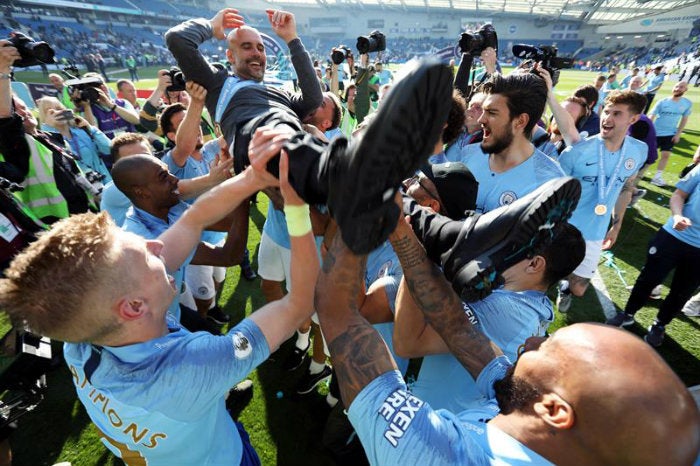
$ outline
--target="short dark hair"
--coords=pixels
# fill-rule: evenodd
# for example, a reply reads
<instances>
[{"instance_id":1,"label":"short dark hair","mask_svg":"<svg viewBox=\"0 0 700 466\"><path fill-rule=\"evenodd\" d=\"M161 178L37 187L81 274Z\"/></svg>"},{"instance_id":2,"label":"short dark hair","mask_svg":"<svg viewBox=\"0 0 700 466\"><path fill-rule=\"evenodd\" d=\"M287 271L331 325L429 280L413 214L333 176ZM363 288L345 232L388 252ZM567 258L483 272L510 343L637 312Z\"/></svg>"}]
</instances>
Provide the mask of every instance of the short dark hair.
<instances>
[{"instance_id":1,"label":"short dark hair","mask_svg":"<svg viewBox=\"0 0 700 466\"><path fill-rule=\"evenodd\" d=\"M594 107L597 103L599 98L598 90L592 85L584 85L577 88L574 92L573 96L583 98L588 104L590 108Z\"/></svg>"},{"instance_id":2,"label":"short dark hair","mask_svg":"<svg viewBox=\"0 0 700 466\"><path fill-rule=\"evenodd\" d=\"M172 118L174 115L183 111L187 112L187 108L181 102L177 102L167 106L162 112L159 121L160 126L162 130L163 135L167 137L168 132L175 131L174 126L172 122Z\"/></svg>"},{"instance_id":3,"label":"short dark hair","mask_svg":"<svg viewBox=\"0 0 700 466\"><path fill-rule=\"evenodd\" d=\"M636 92L630 90L622 91L616 90L609 93L604 101L604 105L627 105L631 113L638 115L643 112L647 104L647 100L645 96Z\"/></svg>"},{"instance_id":4,"label":"short dark hair","mask_svg":"<svg viewBox=\"0 0 700 466\"><path fill-rule=\"evenodd\" d=\"M466 111L467 105L464 97L461 92L457 90L453 90L452 103L448 116L445 128L442 135L442 142L449 145L456 140L460 133L464 130L464 126L466 121Z\"/></svg>"},{"instance_id":5,"label":"short dark hair","mask_svg":"<svg viewBox=\"0 0 700 466\"><path fill-rule=\"evenodd\" d=\"M117 90L120 92L121 92L122 86L125 84L132 84L130 80L126 79L119 79L116 83Z\"/></svg>"},{"instance_id":6,"label":"short dark hair","mask_svg":"<svg viewBox=\"0 0 700 466\"><path fill-rule=\"evenodd\" d=\"M511 120L523 113L527 114L529 119L524 131L525 137L530 138L533 129L540 119L545 109L548 91L546 84L542 78L532 73L517 73L504 77L499 74L494 74L483 85L481 91L488 95L501 95L506 98Z\"/></svg>"},{"instance_id":7,"label":"short dark hair","mask_svg":"<svg viewBox=\"0 0 700 466\"><path fill-rule=\"evenodd\" d=\"M139 133L129 133L121 133L113 139L110 144L110 155L113 162L118 161L120 157L119 152L120 148L127 145L139 143L144 142L148 145L149 143L148 139L143 135Z\"/></svg>"},{"instance_id":8,"label":"short dark hair","mask_svg":"<svg viewBox=\"0 0 700 466\"><path fill-rule=\"evenodd\" d=\"M549 287L571 274L584 259L586 250L586 244L580 231L575 227L568 223L564 223L552 241L552 243L537 254L545 258L546 264L543 279L544 283Z\"/></svg>"}]
</instances>

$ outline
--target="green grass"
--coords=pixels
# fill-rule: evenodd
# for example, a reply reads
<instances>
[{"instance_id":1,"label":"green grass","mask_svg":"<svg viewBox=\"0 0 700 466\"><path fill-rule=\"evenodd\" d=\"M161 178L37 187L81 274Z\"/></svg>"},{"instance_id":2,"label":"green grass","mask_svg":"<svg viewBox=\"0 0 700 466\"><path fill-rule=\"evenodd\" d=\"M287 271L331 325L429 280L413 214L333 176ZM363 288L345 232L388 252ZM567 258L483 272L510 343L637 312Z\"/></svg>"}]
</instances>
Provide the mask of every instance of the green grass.
<instances>
[{"instance_id":1,"label":"green grass","mask_svg":"<svg viewBox=\"0 0 700 466\"><path fill-rule=\"evenodd\" d=\"M240 419L245 425L264 465L333 465L321 446L321 438L328 409L320 392L301 397L290 394L302 371L281 373L278 366L291 349L291 341L287 343L251 375L255 385L253 397L240 413ZM20 429L11 437L16 465L49 465L59 461L70 461L76 466L121 465L100 443L96 432L77 399L67 370L63 366L48 375L48 396L37 409L20 420ZM628 210L620 237L613 249L616 265L622 270L624 279L629 284L633 284L644 262L647 243L669 216L668 201L673 188L658 188L644 181L640 185L650 191L638 204L638 209ZM667 328L667 342L658 350L688 386L700 384L700 319L679 316ZM258 281L251 283L239 279L239 268L230 268L219 302L236 322L264 304ZM693 112L680 144L675 148L666 173L666 180L675 184L678 173L690 160L700 140L700 89L692 87L686 96L694 102ZM550 330L580 321L604 321L604 316L592 289L581 299L576 299L567 315L558 315ZM259 204L252 210L249 246L256 267L257 249L267 206L266 196L258 195ZM613 301L619 309L623 308L629 295L618 275L611 267L601 266L600 270ZM593 82L594 73L565 70L562 74L557 90L560 96L568 95L579 84ZM641 336L655 315L660 302L651 302L637 314L638 324L630 329ZM18 79L33 82L47 82L39 73L18 72ZM672 83L666 83L656 99L670 95ZM155 79L145 79L136 84L140 89L155 85ZM155 77L156 67L138 71L142 77ZM126 72L112 77L129 77ZM60 352L60 345L55 343L53 348ZM670 284L670 276L665 283Z\"/></svg>"}]
</instances>

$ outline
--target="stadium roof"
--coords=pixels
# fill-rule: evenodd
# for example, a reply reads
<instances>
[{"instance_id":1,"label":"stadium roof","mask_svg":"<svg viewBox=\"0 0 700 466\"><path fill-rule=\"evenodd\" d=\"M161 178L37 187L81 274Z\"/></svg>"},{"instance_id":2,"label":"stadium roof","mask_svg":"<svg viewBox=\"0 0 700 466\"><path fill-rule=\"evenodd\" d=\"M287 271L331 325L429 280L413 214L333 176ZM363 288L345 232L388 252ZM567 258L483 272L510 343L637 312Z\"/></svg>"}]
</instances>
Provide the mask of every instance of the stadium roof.
<instances>
[{"instance_id":1,"label":"stadium roof","mask_svg":"<svg viewBox=\"0 0 700 466\"><path fill-rule=\"evenodd\" d=\"M608 24L671 11L676 9L694 5L700 5L700 0L265 0L274 4L317 5L325 7L337 6L362 7L369 6L387 9L425 9L436 12L442 9L455 10L466 13L491 15L498 14L524 14L551 17L558 19L579 20L591 24Z\"/></svg>"}]
</instances>

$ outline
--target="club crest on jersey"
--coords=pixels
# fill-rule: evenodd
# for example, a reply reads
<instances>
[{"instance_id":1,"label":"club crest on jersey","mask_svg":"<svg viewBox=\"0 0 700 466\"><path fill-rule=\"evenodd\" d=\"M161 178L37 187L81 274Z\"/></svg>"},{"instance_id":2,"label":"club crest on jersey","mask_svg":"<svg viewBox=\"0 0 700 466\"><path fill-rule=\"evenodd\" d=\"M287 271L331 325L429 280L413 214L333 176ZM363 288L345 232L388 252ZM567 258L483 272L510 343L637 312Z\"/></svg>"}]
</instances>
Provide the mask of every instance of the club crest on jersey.
<instances>
[{"instance_id":1,"label":"club crest on jersey","mask_svg":"<svg viewBox=\"0 0 700 466\"><path fill-rule=\"evenodd\" d=\"M248 357L252 352L252 347L248 339L241 332L237 332L232 335L232 340L234 347L234 353L236 358L240 359L244 359Z\"/></svg>"},{"instance_id":2,"label":"club crest on jersey","mask_svg":"<svg viewBox=\"0 0 700 466\"><path fill-rule=\"evenodd\" d=\"M635 164L634 159L630 158L627 158L624 163L624 167L628 170L632 170L635 166Z\"/></svg>"},{"instance_id":3,"label":"club crest on jersey","mask_svg":"<svg viewBox=\"0 0 700 466\"><path fill-rule=\"evenodd\" d=\"M500 195L499 200L499 205L503 206L508 205L515 201L517 197L516 193L512 191L505 191Z\"/></svg>"},{"instance_id":4,"label":"club crest on jersey","mask_svg":"<svg viewBox=\"0 0 700 466\"><path fill-rule=\"evenodd\" d=\"M388 275L390 269L392 265L392 262L393 261L389 260L382 264L377 274L377 278L381 278Z\"/></svg>"}]
</instances>

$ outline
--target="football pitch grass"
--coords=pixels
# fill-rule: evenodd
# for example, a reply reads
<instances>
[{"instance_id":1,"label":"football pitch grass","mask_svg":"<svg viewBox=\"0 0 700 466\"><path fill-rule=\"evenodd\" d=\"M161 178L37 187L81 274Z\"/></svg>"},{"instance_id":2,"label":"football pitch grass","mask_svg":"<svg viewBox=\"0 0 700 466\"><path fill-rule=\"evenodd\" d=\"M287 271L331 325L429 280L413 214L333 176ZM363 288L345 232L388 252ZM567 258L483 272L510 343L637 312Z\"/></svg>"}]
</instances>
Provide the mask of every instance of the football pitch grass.
<instances>
[{"instance_id":1,"label":"football pitch grass","mask_svg":"<svg viewBox=\"0 0 700 466\"><path fill-rule=\"evenodd\" d=\"M307 365L289 373L280 371L281 362L294 346L291 339L249 376L254 382L252 398L237 410L264 465L332 465L333 461L323 449L321 441L329 409L324 400L327 389L324 385L316 392L303 396L294 395L294 387ZM11 438L15 466L49 465L61 461L70 461L75 466L122 465L121 460L116 459L101 443L96 429L91 423L77 398L68 369L62 364L48 374L48 389L45 400L33 411L19 420L19 427ZM660 188L649 184L649 174L654 174L655 166L651 167L646 178L639 184L649 192L634 208L627 211L621 233L612 251L613 257L601 260L599 270L612 301L618 310L623 308L629 295L626 285L633 285L644 263L648 242L669 216L668 204L679 171L689 163L700 140L700 88L691 87L686 95L693 103L693 111L681 141L675 148L665 175L670 187ZM658 351L688 386L700 384L700 318L691 318L681 315L668 326L666 340ZM239 267L231 267L218 302L236 323L264 304L258 281L248 282L240 278ZM592 288L582 299L576 299L567 314L556 313L556 319L550 328L550 332L568 324L587 321L604 322L603 311ZM258 202L252 209L248 244L253 266L257 267L258 247L268 203L264 194L258 194ZM580 84L592 83L597 73L580 71L563 70L556 94L562 99ZM655 317L660 301L650 301L636 315L637 323L628 329L641 337ZM16 74L19 80L34 82L47 82L39 73L20 73ZM669 96L674 82L665 82L656 100ZM139 89L148 89L155 86L155 79L145 79L136 84ZM141 76L155 76L156 68L138 70ZM128 78L128 72L111 74L113 79ZM668 291L672 275L664 283L664 297ZM53 342L54 353L61 352L61 343ZM196 380L183 380L182 384L198 384Z\"/></svg>"}]
</instances>

